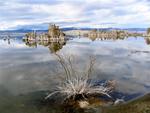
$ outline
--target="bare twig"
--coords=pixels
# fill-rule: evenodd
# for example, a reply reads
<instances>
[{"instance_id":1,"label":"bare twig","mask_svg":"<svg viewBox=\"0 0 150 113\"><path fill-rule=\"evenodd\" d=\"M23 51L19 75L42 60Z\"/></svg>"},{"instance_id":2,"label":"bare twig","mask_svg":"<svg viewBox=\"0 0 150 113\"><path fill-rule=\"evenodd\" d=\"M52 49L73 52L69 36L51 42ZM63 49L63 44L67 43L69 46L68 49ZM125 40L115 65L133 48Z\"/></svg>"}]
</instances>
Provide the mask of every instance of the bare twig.
<instances>
[{"instance_id":1,"label":"bare twig","mask_svg":"<svg viewBox=\"0 0 150 113\"><path fill-rule=\"evenodd\" d=\"M60 82L62 83L56 87L56 91L53 92L46 97L46 99L57 93L59 93L66 96L66 99L73 97L74 100L77 95L82 95L83 98L85 98L89 95L96 94L105 95L109 97L112 97L109 95L109 91L110 92L113 90L114 86L113 82L110 82L110 80L106 86L100 85L97 86L93 84L93 82L88 81L90 76L92 72L95 61L95 58L91 57L90 56L90 61L88 65L88 69L85 75L84 74L79 75L75 72L77 72L74 68L73 66L71 57L68 58L67 61L60 55L58 54L54 54L56 55L59 62L63 68L65 72L66 76L65 80Z\"/></svg>"}]
</instances>

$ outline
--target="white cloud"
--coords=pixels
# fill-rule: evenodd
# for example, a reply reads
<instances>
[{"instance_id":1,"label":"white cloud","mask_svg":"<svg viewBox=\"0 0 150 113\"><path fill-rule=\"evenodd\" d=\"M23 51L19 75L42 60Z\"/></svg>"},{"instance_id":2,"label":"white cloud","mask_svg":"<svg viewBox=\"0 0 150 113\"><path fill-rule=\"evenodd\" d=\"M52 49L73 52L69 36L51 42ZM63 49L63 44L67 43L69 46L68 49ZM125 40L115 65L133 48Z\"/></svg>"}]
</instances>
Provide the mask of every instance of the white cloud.
<instances>
[{"instance_id":1,"label":"white cloud","mask_svg":"<svg viewBox=\"0 0 150 113\"><path fill-rule=\"evenodd\" d=\"M50 0L52 1L46 0L41 1L39 0L28 1L22 0L7 0L9 1L4 1L0 3L2 4L0 8L1 12L0 17L0 22L1 26L0 29L9 29L19 25L29 25L42 23L53 22L59 23L63 23L59 25L65 26L80 27L86 26L84 27L140 27L146 27L150 26L150 24L149 20L150 14L149 1L145 0L132 0L128 1L124 0L82 0L84 1L79 0L73 1L75 0ZM71 24L66 25L67 22ZM65 25L62 24L65 23Z\"/></svg>"}]
</instances>

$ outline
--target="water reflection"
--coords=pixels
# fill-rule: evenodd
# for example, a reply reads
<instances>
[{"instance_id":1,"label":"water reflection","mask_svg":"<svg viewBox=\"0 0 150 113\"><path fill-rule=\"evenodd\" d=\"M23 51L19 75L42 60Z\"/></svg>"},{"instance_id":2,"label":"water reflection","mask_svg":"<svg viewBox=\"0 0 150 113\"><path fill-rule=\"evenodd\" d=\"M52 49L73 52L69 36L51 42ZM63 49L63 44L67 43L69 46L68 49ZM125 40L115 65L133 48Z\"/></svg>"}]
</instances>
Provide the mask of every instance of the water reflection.
<instances>
[{"instance_id":1,"label":"water reflection","mask_svg":"<svg viewBox=\"0 0 150 113\"><path fill-rule=\"evenodd\" d=\"M66 45L66 41L64 40L65 41L60 40L62 41L57 40L59 41L48 41L44 40L38 41L31 41L25 40L27 41L24 41L26 45L33 48L37 48L38 45L41 45L45 47L49 48L49 49L51 53L54 53L58 51L63 48L64 45Z\"/></svg>"},{"instance_id":2,"label":"water reflection","mask_svg":"<svg viewBox=\"0 0 150 113\"><path fill-rule=\"evenodd\" d=\"M86 35L84 36L91 38L89 39L95 40L97 38L103 40L108 40L113 39L111 40L124 39L130 37L139 37L137 36L142 37L145 35L143 33L133 32L131 32L123 30L110 30L112 31L99 30L93 29L95 30L92 30L89 32L83 35Z\"/></svg>"},{"instance_id":3,"label":"water reflection","mask_svg":"<svg viewBox=\"0 0 150 113\"><path fill-rule=\"evenodd\" d=\"M129 37L111 37L113 38L102 37L92 36L87 37L93 41L96 40L106 41L104 40L115 40L113 41L118 40L124 40L128 38Z\"/></svg>"},{"instance_id":4,"label":"water reflection","mask_svg":"<svg viewBox=\"0 0 150 113\"><path fill-rule=\"evenodd\" d=\"M147 44L150 45L150 38L145 38Z\"/></svg>"},{"instance_id":5,"label":"water reflection","mask_svg":"<svg viewBox=\"0 0 150 113\"><path fill-rule=\"evenodd\" d=\"M10 41L11 42L9 38L8 39L4 39L5 42L6 40L9 45L10 45Z\"/></svg>"},{"instance_id":6,"label":"water reflection","mask_svg":"<svg viewBox=\"0 0 150 113\"><path fill-rule=\"evenodd\" d=\"M51 89L55 86L58 80L58 72L62 72L62 70L58 70L59 66L55 58L54 54L49 53L49 47L51 52L63 53L66 57L70 54L75 55L75 62L77 69L82 71L85 70L84 66L87 62L89 56L96 56L96 65L94 68L94 72L92 75L92 79L103 80L117 80L117 87L116 85L117 92L113 94L115 98L122 98L126 100L132 99L140 95L146 94L150 88L150 81L149 77L150 73L149 71L150 65L150 60L149 55L150 47L145 43L145 39L141 37L137 38L130 37L123 40L115 40L117 41L109 40L99 40L91 41L90 39L83 37L79 38L75 38L64 43L60 42L31 42L23 42L19 38L15 40L10 40L10 44L6 41L0 40L0 85L1 83L0 92L0 112L4 113L21 112L31 113L35 112L40 113L49 112L60 113L64 111L61 108L58 103L61 101L55 103L53 98L50 100L45 100L43 99ZM75 111L71 107L67 112ZM9 106L10 109L5 109ZM83 110L79 111L83 113ZM96 110L91 112L97 112Z\"/></svg>"},{"instance_id":7,"label":"water reflection","mask_svg":"<svg viewBox=\"0 0 150 113\"><path fill-rule=\"evenodd\" d=\"M41 91L31 92L26 94L16 95L12 95L5 87L1 86L0 87L0 101L1 99L0 106L0 112L3 113L124 113L124 111L127 113L136 113L140 111L142 111L139 113L149 113L150 101L150 94L148 94L141 98L137 100L124 104L120 106L107 107L93 106L87 109L77 108L76 108L71 105L63 105L60 103L60 99L55 97L53 99L49 100L42 99L44 98L47 91Z\"/></svg>"}]
</instances>

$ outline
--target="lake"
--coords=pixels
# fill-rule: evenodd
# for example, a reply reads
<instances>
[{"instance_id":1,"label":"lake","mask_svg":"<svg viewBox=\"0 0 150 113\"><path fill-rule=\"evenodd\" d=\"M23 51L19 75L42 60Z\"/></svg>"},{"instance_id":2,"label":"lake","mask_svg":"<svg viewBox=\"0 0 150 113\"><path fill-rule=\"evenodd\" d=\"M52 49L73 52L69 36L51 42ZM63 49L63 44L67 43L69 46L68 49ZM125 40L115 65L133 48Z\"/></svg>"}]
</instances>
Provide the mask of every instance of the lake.
<instances>
[{"instance_id":1,"label":"lake","mask_svg":"<svg viewBox=\"0 0 150 113\"><path fill-rule=\"evenodd\" d=\"M22 36L21 36L7 40L0 39L0 112L5 113L50 113L58 113L62 112L59 108L59 106L56 107L55 101L54 97L47 102L49 100L44 100L44 97L58 84L60 75L63 76L63 70L60 66L55 53L60 54L65 58L71 56L73 60L73 64L77 70L81 72L85 71L89 61L90 56L95 58L95 63L91 77L93 79L98 81L111 80L115 80L116 82L114 98L117 99L124 99L125 101L129 101L148 93L149 93L150 89L150 47L144 38L140 37L129 37L122 40L121 39L115 40L103 40L97 39L93 41L85 37L73 37L65 42L26 42L22 42Z\"/></svg>"}]
</instances>

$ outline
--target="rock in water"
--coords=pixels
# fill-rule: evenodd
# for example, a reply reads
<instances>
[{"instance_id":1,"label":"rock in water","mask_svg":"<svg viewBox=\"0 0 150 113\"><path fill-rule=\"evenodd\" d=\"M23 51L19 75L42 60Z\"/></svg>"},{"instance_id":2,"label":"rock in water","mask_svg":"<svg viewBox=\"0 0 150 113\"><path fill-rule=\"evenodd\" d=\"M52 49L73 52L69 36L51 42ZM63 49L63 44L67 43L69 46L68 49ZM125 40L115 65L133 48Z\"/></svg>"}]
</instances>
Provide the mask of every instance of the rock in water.
<instances>
[{"instance_id":1,"label":"rock in water","mask_svg":"<svg viewBox=\"0 0 150 113\"><path fill-rule=\"evenodd\" d=\"M124 100L122 99L115 99L117 100L113 103L116 105L124 103Z\"/></svg>"},{"instance_id":2,"label":"rock in water","mask_svg":"<svg viewBox=\"0 0 150 113\"><path fill-rule=\"evenodd\" d=\"M80 108L87 108L89 106L89 102L87 101L78 101L78 104Z\"/></svg>"}]
</instances>

